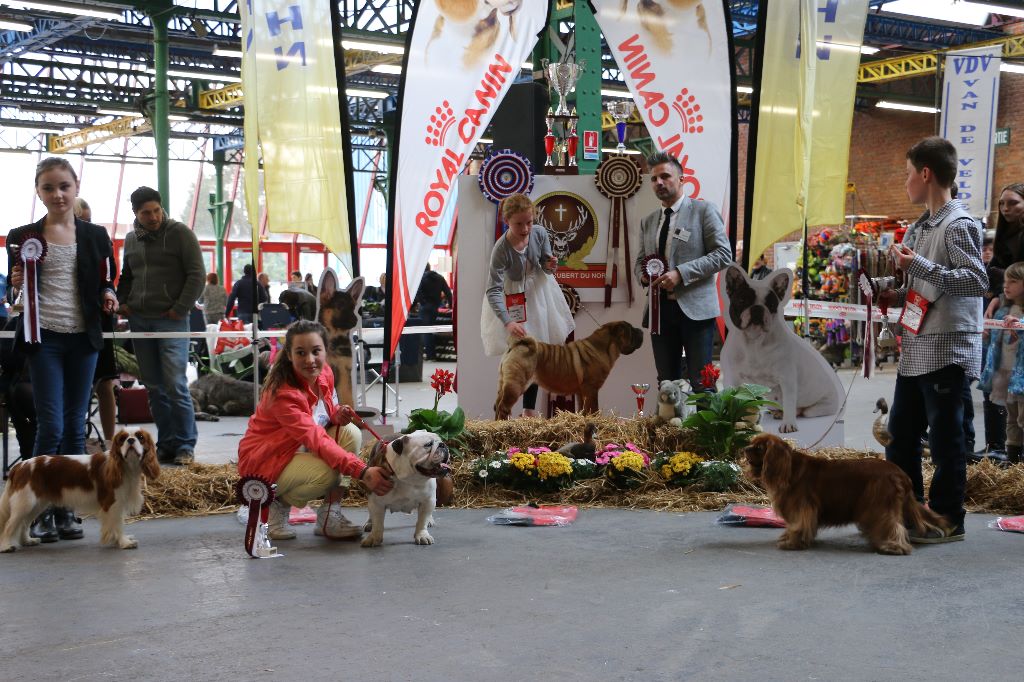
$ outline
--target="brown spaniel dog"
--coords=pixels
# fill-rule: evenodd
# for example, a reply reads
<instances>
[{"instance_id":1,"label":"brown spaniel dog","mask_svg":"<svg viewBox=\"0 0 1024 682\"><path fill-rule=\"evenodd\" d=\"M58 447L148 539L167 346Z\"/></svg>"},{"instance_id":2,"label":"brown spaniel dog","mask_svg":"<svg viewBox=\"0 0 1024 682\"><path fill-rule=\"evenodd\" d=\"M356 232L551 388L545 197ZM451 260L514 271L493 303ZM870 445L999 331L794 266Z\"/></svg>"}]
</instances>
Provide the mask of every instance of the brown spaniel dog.
<instances>
[{"instance_id":1,"label":"brown spaniel dog","mask_svg":"<svg viewBox=\"0 0 1024 682\"><path fill-rule=\"evenodd\" d=\"M142 478L157 479L160 470L153 439L147 431L139 429L132 433L122 430L113 437L110 451L91 455L39 456L19 462L11 469L10 478L0 498L0 552L14 552L16 542L24 547L38 544L40 540L29 536L29 525L38 514L50 506L70 508L81 514L96 514L101 524L101 543L114 545L123 549L134 549L138 544L133 537L124 533L124 516L138 513L143 505Z\"/></svg>"},{"instance_id":2,"label":"brown spaniel dog","mask_svg":"<svg viewBox=\"0 0 1024 682\"><path fill-rule=\"evenodd\" d=\"M915 501L910 478L896 464L878 459L825 460L797 452L774 434L757 435L744 452L751 478L763 484L775 510L787 522L787 528L778 541L779 549L800 550L810 547L820 527L855 524L878 553L904 555L912 553L907 527L923 534L934 527L947 534L950 529L947 520Z\"/></svg>"}]
</instances>

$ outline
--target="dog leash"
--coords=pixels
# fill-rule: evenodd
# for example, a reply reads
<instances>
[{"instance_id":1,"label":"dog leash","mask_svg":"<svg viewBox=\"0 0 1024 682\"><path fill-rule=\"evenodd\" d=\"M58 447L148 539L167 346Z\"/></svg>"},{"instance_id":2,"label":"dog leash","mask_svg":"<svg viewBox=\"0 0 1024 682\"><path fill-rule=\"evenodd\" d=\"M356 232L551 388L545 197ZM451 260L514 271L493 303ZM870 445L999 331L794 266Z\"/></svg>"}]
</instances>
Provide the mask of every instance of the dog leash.
<instances>
[{"instance_id":1,"label":"dog leash","mask_svg":"<svg viewBox=\"0 0 1024 682\"><path fill-rule=\"evenodd\" d=\"M385 442L378 433L371 428L355 411L350 405L342 405L339 409L341 415L360 428L366 429L378 442L378 446L384 446ZM321 526L321 531L324 537L333 540L344 540L352 538L344 538L330 535L327 530L327 524L334 501L327 503L327 510L324 516ZM385 456L383 468L388 472L389 477L394 477L394 472Z\"/></svg>"}]
</instances>

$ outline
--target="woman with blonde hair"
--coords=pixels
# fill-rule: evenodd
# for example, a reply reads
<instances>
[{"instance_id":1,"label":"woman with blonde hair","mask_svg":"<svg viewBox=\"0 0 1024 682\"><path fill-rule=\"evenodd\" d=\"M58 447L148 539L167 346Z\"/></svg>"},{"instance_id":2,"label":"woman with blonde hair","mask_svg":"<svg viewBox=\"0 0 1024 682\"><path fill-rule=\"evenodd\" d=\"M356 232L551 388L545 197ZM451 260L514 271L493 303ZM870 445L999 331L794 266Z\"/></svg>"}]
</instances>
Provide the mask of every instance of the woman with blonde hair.
<instances>
[{"instance_id":1,"label":"woman with blonde hair","mask_svg":"<svg viewBox=\"0 0 1024 682\"><path fill-rule=\"evenodd\" d=\"M481 334L485 352L489 356L501 356L507 348L509 339L530 336L545 343L562 344L575 328L571 313L553 273L557 266L546 229L534 223L535 210L532 201L523 194L514 194L504 199L499 210L508 229L496 242L491 253L487 287L482 309ZM524 416L536 416L537 384L532 384L523 395Z\"/></svg>"}]
</instances>

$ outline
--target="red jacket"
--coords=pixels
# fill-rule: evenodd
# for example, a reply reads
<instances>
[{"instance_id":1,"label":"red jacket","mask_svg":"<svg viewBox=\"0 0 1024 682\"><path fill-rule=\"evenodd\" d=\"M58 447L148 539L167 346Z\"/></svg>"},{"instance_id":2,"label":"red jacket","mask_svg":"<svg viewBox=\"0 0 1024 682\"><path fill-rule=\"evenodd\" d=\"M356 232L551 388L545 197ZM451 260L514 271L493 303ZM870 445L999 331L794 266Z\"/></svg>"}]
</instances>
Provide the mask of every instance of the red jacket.
<instances>
[{"instance_id":1,"label":"red jacket","mask_svg":"<svg viewBox=\"0 0 1024 682\"><path fill-rule=\"evenodd\" d=\"M238 468L240 476L257 475L273 484L299 449L315 454L340 473L359 478L366 467L365 463L355 455L344 450L313 419L313 411L318 399L315 393L300 376L301 389L286 383L281 385L274 394L266 393L261 400L239 445L238 454ZM334 402L334 375L326 364L317 380L317 387L333 420L339 408Z\"/></svg>"}]
</instances>

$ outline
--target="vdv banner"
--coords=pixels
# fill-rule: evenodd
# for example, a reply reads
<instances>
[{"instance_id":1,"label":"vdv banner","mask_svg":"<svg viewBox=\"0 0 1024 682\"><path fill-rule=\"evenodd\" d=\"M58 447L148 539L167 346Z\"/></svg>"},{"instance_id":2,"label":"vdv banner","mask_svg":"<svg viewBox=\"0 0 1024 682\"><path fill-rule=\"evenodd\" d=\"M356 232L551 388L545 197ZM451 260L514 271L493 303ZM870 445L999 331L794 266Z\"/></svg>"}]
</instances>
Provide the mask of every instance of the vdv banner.
<instances>
[{"instance_id":1,"label":"vdv banner","mask_svg":"<svg viewBox=\"0 0 1024 682\"><path fill-rule=\"evenodd\" d=\"M688 197L708 200L720 208L727 224L730 220L734 190L732 159L735 114L734 110L733 63L726 3L720 0L680 2L654 2L647 0L591 0L596 18L657 149L671 153L679 159L683 167L683 191Z\"/></svg>"},{"instance_id":2,"label":"vdv banner","mask_svg":"<svg viewBox=\"0 0 1024 682\"><path fill-rule=\"evenodd\" d=\"M973 217L982 218L989 214L991 201L994 164L994 136L996 128L1002 45L983 49L975 49L948 53L945 61L942 106L941 135L956 147L958 159L957 196Z\"/></svg>"},{"instance_id":3,"label":"vdv banner","mask_svg":"<svg viewBox=\"0 0 1024 682\"><path fill-rule=\"evenodd\" d=\"M388 359L394 353L455 185L474 148L546 26L549 8L549 0L525 0L521 2L447 3L440 0L421 0L417 5L406 50L400 96L400 120L397 141L397 162L390 205L393 217L389 242L388 278L390 282L389 305L390 320L386 328Z\"/></svg>"},{"instance_id":4,"label":"vdv banner","mask_svg":"<svg viewBox=\"0 0 1024 682\"><path fill-rule=\"evenodd\" d=\"M258 249L259 211L259 161L261 157L269 229L274 232L303 233L319 239L353 275L352 213L349 197L350 164L347 159L335 53L331 3L314 0L244 0L238 4L242 21L242 74L245 97L245 186L247 206L253 227L254 258Z\"/></svg>"}]
</instances>

